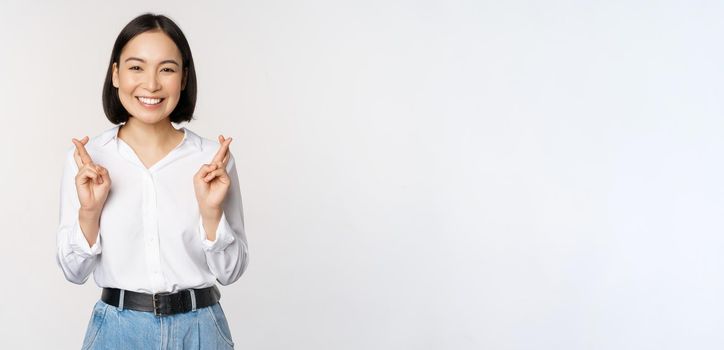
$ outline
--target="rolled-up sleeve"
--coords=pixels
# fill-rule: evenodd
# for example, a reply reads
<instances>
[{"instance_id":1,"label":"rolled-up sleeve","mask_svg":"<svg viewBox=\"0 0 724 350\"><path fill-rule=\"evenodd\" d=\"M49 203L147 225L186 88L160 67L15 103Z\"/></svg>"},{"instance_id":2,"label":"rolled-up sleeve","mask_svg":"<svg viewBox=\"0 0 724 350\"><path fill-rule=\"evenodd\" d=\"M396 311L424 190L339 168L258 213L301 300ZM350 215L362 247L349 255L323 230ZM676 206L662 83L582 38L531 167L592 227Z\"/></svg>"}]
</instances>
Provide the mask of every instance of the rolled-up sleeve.
<instances>
[{"instance_id":1,"label":"rolled-up sleeve","mask_svg":"<svg viewBox=\"0 0 724 350\"><path fill-rule=\"evenodd\" d=\"M222 215L216 231L215 241L209 241L203 225L203 221L200 216L198 225L199 233L202 237L202 245L210 271L214 274L221 285L228 285L238 280L245 270L248 264L248 246L245 232L242 202L238 176L233 155L229 152L229 161L226 169L231 182L228 192L224 201Z\"/></svg>"},{"instance_id":2,"label":"rolled-up sleeve","mask_svg":"<svg viewBox=\"0 0 724 350\"><path fill-rule=\"evenodd\" d=\"M60 191L59 224L57 231L57 245L56 260L58 265L62 270L67 280L77 284L85 283L95 267L102 251L100 230L97 241L90 247L81 229L78 216L80 205L77 195L75 180L78 168L73 157L74 148L70 148L66 155L61 178Z\"/></svg>"}]
</instances>

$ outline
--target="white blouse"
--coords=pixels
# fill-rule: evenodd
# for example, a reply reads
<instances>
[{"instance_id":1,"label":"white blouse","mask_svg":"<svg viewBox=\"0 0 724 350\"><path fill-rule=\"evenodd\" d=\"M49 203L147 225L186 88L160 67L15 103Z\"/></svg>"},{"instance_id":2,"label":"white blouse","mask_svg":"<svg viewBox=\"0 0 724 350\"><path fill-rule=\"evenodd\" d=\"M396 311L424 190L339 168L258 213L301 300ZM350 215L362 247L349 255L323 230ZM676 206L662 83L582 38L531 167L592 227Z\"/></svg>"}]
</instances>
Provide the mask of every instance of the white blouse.
<instances>
[{"instance_id":1,"label":"white blouse","mask_svg":"<svg viewBox=\"0 0 724 350\"><path fill-rule=\"evenodd\" d=\"M232 284L243 274L248 263L248 253L239 183L234 158L230 151L226 170L232 182L223 204L223 211L214 242L207 240L193 186L193 177L203 164L211 162L221 143L201 137L183 126L184 138L169 154L149 168L145 167L131 147L117 136L120 126L115 126L90 139L85 147L93 162L107 168L111 181L111 187L100 218L99 235L94 245L90 247L79 225L79 202L74 179L78 171L73 155L76 146L71 146L66 154L60 189L60 222L57 232L57 261L67 280L77 284L84 284L92 272L98 287L111 287L146 293L175 292L189 288L202 288L212 286L217 281L222 285Z\"/></svg>"}]
</instances>

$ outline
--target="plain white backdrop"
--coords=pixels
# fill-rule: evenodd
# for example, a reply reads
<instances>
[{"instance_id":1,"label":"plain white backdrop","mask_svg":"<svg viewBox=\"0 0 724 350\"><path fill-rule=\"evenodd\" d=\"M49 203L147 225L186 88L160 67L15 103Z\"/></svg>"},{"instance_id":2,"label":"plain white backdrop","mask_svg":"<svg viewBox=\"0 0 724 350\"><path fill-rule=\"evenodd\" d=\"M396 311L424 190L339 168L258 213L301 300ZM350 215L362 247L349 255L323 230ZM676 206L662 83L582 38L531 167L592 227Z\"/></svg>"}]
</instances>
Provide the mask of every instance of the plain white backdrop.
<instances>
[{"instance_id":1,"label":"plain white backdrop","mask_svg":"<svg viewBox=\"0 0 724 350\"><path fill-rule=\"evenodd\" d=\"M115 37L129 20L146 11L163 13L177 22L190 40L200 85L196 119L186 126L205 137L230 136L240 178L251 264L237 283L221 288L224 308L238 349L657 349L721 349L724 345L724 258L723 72L724 3L717 1L401 1L172 1L79 2L4 1L0 6L1 219L3 224L0 301L0 349L78 349L100 290L91 277L84 286L68 283L54 260L62 158L73 137L94 136L111 126L102 112L101 87Z\"/></svg>"}]
</instances>

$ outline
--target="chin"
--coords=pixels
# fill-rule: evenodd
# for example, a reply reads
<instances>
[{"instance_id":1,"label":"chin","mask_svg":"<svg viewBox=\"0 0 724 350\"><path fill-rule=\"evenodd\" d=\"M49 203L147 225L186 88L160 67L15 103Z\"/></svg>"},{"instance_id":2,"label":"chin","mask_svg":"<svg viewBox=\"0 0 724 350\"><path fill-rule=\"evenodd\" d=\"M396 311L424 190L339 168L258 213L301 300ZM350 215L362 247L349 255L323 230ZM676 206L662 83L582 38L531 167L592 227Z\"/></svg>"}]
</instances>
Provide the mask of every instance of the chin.
<instances>
[{"instance_id":1,"label":"chin","mask_svg":"<svg viewBox=\"0 0 724 350\"><path fill-rule=\"evenodd\" d=\"M144 115L143 113L139 113L139 114L134 115L134 118L146 124L155 124L169 118L170 113L169 115Z\"/></svg>"}]
</instances>

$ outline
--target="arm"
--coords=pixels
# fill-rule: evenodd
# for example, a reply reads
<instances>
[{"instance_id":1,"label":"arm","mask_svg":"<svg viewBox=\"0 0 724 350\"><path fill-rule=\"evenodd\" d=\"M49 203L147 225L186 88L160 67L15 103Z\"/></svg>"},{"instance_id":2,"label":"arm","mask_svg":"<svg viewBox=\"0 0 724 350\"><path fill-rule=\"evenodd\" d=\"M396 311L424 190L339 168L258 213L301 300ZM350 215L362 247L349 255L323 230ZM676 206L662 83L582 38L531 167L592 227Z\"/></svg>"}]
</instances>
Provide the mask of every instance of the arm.
<instances>
[{"instance_id":1,"label":"arm","mask_svg":"<svg viewBox=\"0 0 724 350\"><path fill-rule=\"evenodd\" d=\"M94 269L101 253L100 230L99 223L100 213L81 211L75 183L75 177L78 172L78 168L73 157L73 150L71 149L66 156L61 178L60 195L59 225L57 231L57 245L56 260L68 281L78 284L82 284L86 282L90 274ZM87 239L86 236L98 238L96 239Z\"/></svg>"},{"instance_id":2,"label":"arm","mask_svg":"<svg viewBox=\"0 0 724 350\"><path fill-rule=\"evenodd\" d=\"M238 280L245 270L248 264L248 248L244 225L243 210L238 176L233 155L229 151L229 161L226 168L231 183L220 212L213 213L201 213L198 226L202 241L202 246L206 256L206 260L211 272L217 277L218 282L222 285L228 285ZM214 238L213 242L208 238Z\"/></svg>"}]
</instances>

